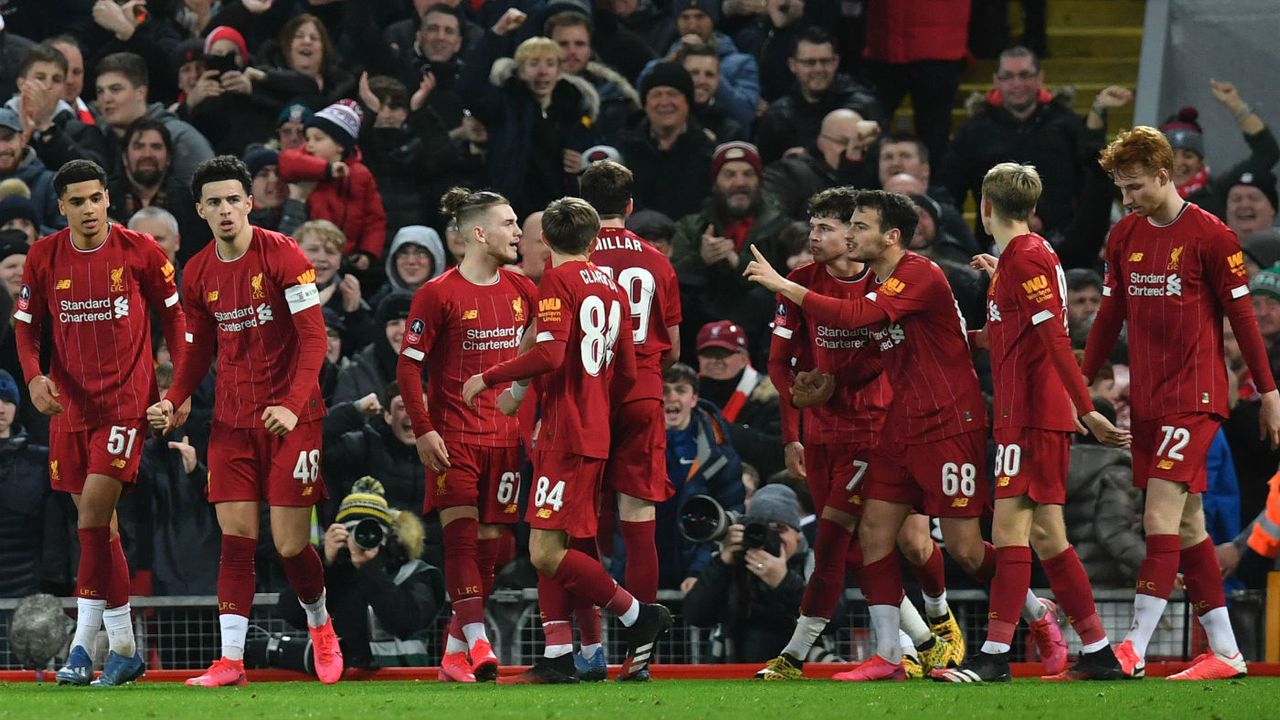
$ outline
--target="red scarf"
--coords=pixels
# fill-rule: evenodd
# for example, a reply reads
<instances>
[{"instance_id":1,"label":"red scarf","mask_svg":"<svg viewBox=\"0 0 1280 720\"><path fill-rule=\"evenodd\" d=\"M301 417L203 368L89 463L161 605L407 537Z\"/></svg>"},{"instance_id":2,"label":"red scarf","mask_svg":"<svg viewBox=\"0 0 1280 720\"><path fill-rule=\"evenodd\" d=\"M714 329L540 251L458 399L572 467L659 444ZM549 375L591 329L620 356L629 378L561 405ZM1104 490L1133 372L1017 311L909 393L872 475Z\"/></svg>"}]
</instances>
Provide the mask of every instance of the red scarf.
<instances>
[{"instance_id":1,"label":"red scarf","mask_svg":"<svg viewBox=\"0 0 1280 720\"><path fill-rule=\"evenodd\" d=\"M724 232L726 237L733 240L736 252L741 252L746 243L747 237L753 226L755 221L755 217L751 216L738 221L726 223Z\"/></svg>"},{"instance_id":2,"label":"red scarf","mask_svg":"<svg viewBox=\"0 0 1280 720\"><path fill-rule=\"evenodd\" d=\"M751 393L759 382L759 372L747 365L737 386L722 410L723 417L730 422L736 422L736 419L745 405Z\"/></svg>"},{"instance_id":3,"label":"red scarf","mask_svg":"<svg viewBox=\"0 0 1280 720\"><path fill-rule=\"evenodd\" d=\"M1209 169L1207 165L1202 165L1202 168L1185 183L1176 187L1177 191L1181 198L1185 199L1189 196L1203 189L1207 186L1209 178Z\"/></svg>"}]
</instances>

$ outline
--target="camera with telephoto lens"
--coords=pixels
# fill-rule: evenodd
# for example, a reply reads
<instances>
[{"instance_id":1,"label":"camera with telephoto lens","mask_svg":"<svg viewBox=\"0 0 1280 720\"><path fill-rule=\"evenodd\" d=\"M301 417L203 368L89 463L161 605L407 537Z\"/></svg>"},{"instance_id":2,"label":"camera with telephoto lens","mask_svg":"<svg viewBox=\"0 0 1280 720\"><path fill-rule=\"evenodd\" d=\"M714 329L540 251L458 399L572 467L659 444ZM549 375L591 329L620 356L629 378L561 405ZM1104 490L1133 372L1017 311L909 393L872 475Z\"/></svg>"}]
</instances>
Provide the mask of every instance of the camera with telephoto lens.
<instances>
[{"instance_id":1,"label":"camera with telephoto lens","mask_svg":"<svg viewBox=\"0 0 1280 720\"><path fill-rule=\"evenodd\" d=\"M743 544L746 549L763 549L773 555L782 556L780 534L765 521L725 509L711 496L700 494L689 499L681 508L679 514L679 525L682 536L691 542L698 543L722 541L733 524L743 524Z\"/></svg>"},{"instance_id":2,"label":"camera with telephoto lens","mask_svg":"<svg viewBox=\"0 0 1280 720\"><path fill-rule=\"evenodd\" d=\"M344 523L344 525L357 545L367 551L372 551L382 546L386 540L387 530L383 523L373 518L367 517L359 520L354 520Z\"/></svg>"}]
</instances>

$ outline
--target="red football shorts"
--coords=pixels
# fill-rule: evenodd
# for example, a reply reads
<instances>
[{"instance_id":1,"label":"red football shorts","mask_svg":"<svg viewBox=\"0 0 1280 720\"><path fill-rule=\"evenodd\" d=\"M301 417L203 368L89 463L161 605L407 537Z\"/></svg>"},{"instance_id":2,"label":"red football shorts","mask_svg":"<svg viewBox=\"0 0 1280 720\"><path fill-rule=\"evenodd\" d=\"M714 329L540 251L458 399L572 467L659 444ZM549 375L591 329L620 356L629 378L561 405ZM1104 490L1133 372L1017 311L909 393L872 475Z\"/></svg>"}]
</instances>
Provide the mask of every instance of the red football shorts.
<instances>
[{"instance_id":1,"label":"red football shorts","mask_svg":"<svg viewBox=\"0 0 1280 720\"><path fill-rule=\"evenodd\" d=\"M925 444L907 445L891 443L880 446L871 454L863 488L864 498L910 505L930 516L944 518L964 518L981 516L989 502L990 490L986 469L985 430L975 430Z\"/></svg>"},{"instance_id":2,"label":"red football shorts","mask_svg":"<svg viewBox=\"0 0 1280 720\"><path fill-rule=\"evenodd\" d=\"M294 430L282 437L276 436L262 427L236 428L216 423L212 426L208 452L208 498L211 503L265 500L269 506L312 506L327 499L327 491L321 476L322 419L299 423Z\"/></svg>"},{"instance_id":3,"label":"red football shorts","mask_svg":"<svg viewBox=\"0 0 1280 720\"><path fill-rule=\"evenodd\" d=\"M863 501L863 486L874 451L868 447L844 445L806 445L804 451L807 482L814 505L820 515L822 507L827 507L861 518Z\"/></svg>"},{"instance_id":4,"label":"red football shorts","mask_svg":"<svg viewBox=\"0 0 1280 720\"><path fill-rule=\"evenodd\" d=\"M450 467L441 474L427 473L428 484L424 506L424 515L438 509L462 506L477 507L480 522L488 524L514 524L519 520L518 501L520 486L520 455L518 447L489 447L465 444L454 444L449 447Z\"/></svg>"},{"instance_id":5,"label":"red football shorts","mask_svg":"<svg viewBox=\"0 0 1280 720\"><path fill-rule=\"evenodd\" d=\"M657 503L667 500L675 493L668 479L666 468L666 428L662 401L657 399L641 399L622 404L615 415L611 430L613 442L604 472L604 488L610 490Z\"/></svg>"},{"instance_id":6,"label":"red football shorts","mask_svg":"<svg viewBox=\"0 0 1280 720\"><path fill-rule=\"evenodd\" d=\"M1064 505L1066 500L1066 487L1071 439L1071 432L1031 428L1004 428L993 431L997 443L994 494L996 499L1026 496L1036 503L1043 505Z\"/></svg>"},{"instance_id":7,"label":"red football shorts","mask_svg":"<svg viewBox=\"0 0 1280 720\"><path fill-rule=\"evenodd\" d=\"M118 421L114 424L95 427L77 431L61 431L49 428L49 475L52 490L76 494L82 493L87 474L105 475L127 484L135 482L148 430L144 419Z\"/></svg>"},{"instance_id":8,"label":"red football shorts","mask_svg":"<svg viewBox=\"0 0 1280 720\"><path fill-rule=\"evenodd\" d=\"M1187 485L1189 493L1203 493L1207 488L1207 452L1223 421L1219 416L1208 413L1179 413L1152 420L1132 420L1133 481L1137 488L1146 489L1150 477Z\"/></svg>"},{"instance_id":9,"label":"red football shorts","mask_svg":"<svg viewBox=\"0 0 1280 720\"><path fill-rule=\"evenodd\" d=\"M597 532L598 505L605 460L549 449L536 449L533 458L534 478L526 520L533 529L565 531L572 538L593 538Z\"/></svg>"}]
</instances>

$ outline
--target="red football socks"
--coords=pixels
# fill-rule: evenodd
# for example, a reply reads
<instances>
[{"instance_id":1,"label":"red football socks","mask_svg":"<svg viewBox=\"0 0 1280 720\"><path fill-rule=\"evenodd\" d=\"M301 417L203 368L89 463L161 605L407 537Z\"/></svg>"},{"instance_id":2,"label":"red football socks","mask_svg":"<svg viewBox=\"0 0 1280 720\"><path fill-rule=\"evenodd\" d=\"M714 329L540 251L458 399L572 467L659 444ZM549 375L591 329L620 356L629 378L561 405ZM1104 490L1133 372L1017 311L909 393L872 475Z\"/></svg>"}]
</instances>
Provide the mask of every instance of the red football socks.
<instances>
[{"instance_id":1,"label":"red football socks","mask_svg":"<svg viewBox=\"0 0 1280 720\"><path fill-rule=\"evenodd\" d=\"M477 560L478 550L477 530L479 525L475 518L455 518L443 527L445 553L444 558L446 583L454 612L463 626L483 621L484 604L482 579Z\"/></svg>"},{"instance_id":2,"label":"red football socks","mask_svg":"<svg viewBox=\"0 0 1280 720\"><path fill-rule=\"evenodd\" d=\"M1072 545L1065 550L1049 559L1042 560L1042 565L1057 602L1085 645L1090 645L1105 639L1105 631L1097 614L1089 578Z\"/></svg>"},{"instance_id":3,"label":"red football socks","mask_svg":"<svg viewBox=\"0 0 1280 720\"><path fill-rule=\"evenodd\" d=\"M924 594L935 598L942 595L946 591L945 570L945 563L943 553L936 543L931 543L933 547L932 553L923 565L910 565L911 570L921 590Z\"/></svg>"},{"instance_id":4,"label":"red football socks","mask_svg":"<svg viewBox=\"0 0 1280 720\"><path fill-rule=\"evenodd\" d=\"M577 595L619 616L630 608L635 599L629 592L617 585L604 569L599 561L575 549L570 549L566 553L555 574L553 579L570 593Z\"/></svg>"},{"instance_id":5,"label":"red football socks","mask_svg":"<svg viewBox=\"0 0 1280 720\"><path fill-rule=\"evenodd\" d=\"M634 522L621 521L619 525L626 553L625 583L634 596L643 603L651 603L656 602L659 579L659 568L655 537L656 520Z\"/></svg>"},{"instance_id":6,"label":"red football socks","mask_svg":"<svg viewBox=\"0 0 1280 720\"><path fill-rule=\"evenodd\" d=\"M990 589L987 641L1010 646L1017 625L1030 583L1031 567L1031 549L1027 546L1005 546L996 549L996 568Z\"/></svg>"},{"instance_id":7,"label":"red football socks","mask_svg":"<svg viewBox=\"0 0 1280 720\"><path fill-rule=\"evenodd\" d=\"M807 617L831 618L837 605L844 586L845 564L852 538L851 534L840 524L825 518L820 518L814 549L815 567L809 579L800 607L801 614Z\"/></svg>"},{"instance_id":8,"label":"red football socks","mask_svg":"<svg viewBox=\"0 0 1280 720\"><path fill-rule=\"evenodd\" d=\"M1140 566L1136 588L1137 593L1156 597L1166 601L1170 596L1177 573L1180 553L1180 540L1178 534L1164 534L1160 535L1148 535L1146 539L1147 554ZM1213 571L1218 572L1215 560Z\"/></svg>"},{"instance_id":9,"label":"red football socks","mask_svg":"<svg viewBox=\"0 0 1280 720\"><path fill-rule=\"evenodd\" d=\"M482 538L477 540L477 564L480 575L483 595L486 600L491 596L495 584L496 564L505 539L501 536L497 538L486 539Z\"/></svg>"},{"instance_id":10,"label":"red football socks","mask_svg":"<svg viewBox=\"0 0 1280 720\"><path fill-rule=\"evenodd\" d=\"M77 573L77 596L84 599L109 601L110 589L112 579L113 555L110 543L110 528L106 526L87 528L80 528L77 532L81 550Z\"/></svg>"},{"instance_id":11,"label":"red football socks","mask_svg":"<svg viewBox=\"0 0 1280 720\"><path fill-rule=\"evenodd\" d=\"M129 602L131 583L130 572L127 559L123 550L119 535L117 535L109 541L111 556L111 574L107 589L107 608L113 608L123 606Z\"/></svg>"},{"instance_id":12,"label":"red football socks","mask_svg":"<svg viewBox=\"0 0 1280 720\"><path fill-rule=\"evenodd\" d=\"M599 643L602 636L602 618L599 607L589 599L577 594L571 596L570 600L573 616L577 623L581 642L584 645ZM599 557L597 542L595 538L570 538L570 547L592 559L598 561Z\"/></svg>"},{"instance_id":13,"label":"red football socks","mask_svg":"<svg viewBox=\"0 0 1280 720\"><path fill-rule=\"evenodd\" d=\"M253 538L224 534L221 543L221 554L217 587L220 614L230 614L248 617L251 611L255 589L255 555L257 540Z\"/></svg>"},{"instance_id":14,"label":"red football socks","mask_svg":"<svg viewBox=\"0 0 1280 720\"><path fill-rule=\"evenodd\" d=\"M545 644L549 646L572 646L572 627L569 617L570 596L564 587L554 579L539 572L537 586L539 611L545 638Z\"/></svg>"},{"instance_id":15,"label":"red football socks","mask_svg":"<svg viewBox=\"0 0 1280 720\"><path fill-rule=\"evenodd\" d=\"M994 577L996 571L997 559L997 555L995 547L991 543L983 541L984 555L981 565L971 576L984 585L988 586Z\"/></svg>"},{"instance_id":16,"label":"red football socks","mask_svg":"<svg viewBox=\"0 0 1280 720\"><path fill-rule=\"evenodd\" d=\"M1201 543L1181 550L1180 555L1185 587L1188 596L1198 616L1216 608L1225 606L1225 595L1221 575L1212 540L1206 537Z\"/></svg>"},{"instance_id":17,"label":"red football socks","mask_svg":"<svg viewBox=\"0 0 1280 720\"><path fill-rule=\"evenodd\" d=\"M903 596L902 580L897 552L891 552L883 558L864 566L861 575L862 588L868 605L880 605L899 606Z\"/></svg>"},{"instance_id":18,"label":"red football socks","mask_svg":"<svg viewBox=\"0 0 1280 720\"><path fill-rule=\"evenodd\" d=\"M301 552L290 557L281 557L287 581L301 602L306 604L315 603L324 592L324 574L323 565L314 546L307 544Z\"/></svg>"}]
</instances>

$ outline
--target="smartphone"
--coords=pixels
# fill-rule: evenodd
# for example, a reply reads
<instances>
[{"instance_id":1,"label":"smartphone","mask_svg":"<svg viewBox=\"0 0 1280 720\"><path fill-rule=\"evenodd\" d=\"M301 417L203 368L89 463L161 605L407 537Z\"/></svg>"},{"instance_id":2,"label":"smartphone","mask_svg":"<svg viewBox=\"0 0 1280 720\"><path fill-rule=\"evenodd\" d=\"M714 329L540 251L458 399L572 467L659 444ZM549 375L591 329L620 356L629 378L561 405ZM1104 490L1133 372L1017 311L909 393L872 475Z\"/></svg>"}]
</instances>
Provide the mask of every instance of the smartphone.
<instances>
[{"instance_id":1,"label":"smartphone","mask_svg":"<svg viewBox=\"0 0 1280 720\"><path fill-rule=\"evenodd\" d=\"M213 55L207 54L203 56L204 65L207 71L215 71L219 73L229 72L238 70L236 63L234 54Z\"/></svg>"},{"instance_id":2,"label":"smartphone","mask_svg":"<svg viewBox=\"0 0 1280 720\"><path fill-rule=\"evenodd\" d=\"M133 8L135 24L141 24L147 21L149 16L145 3L139 3ZM117 5L125 5L131 0L116 0Z\"/></svg>"}]
</instances>

